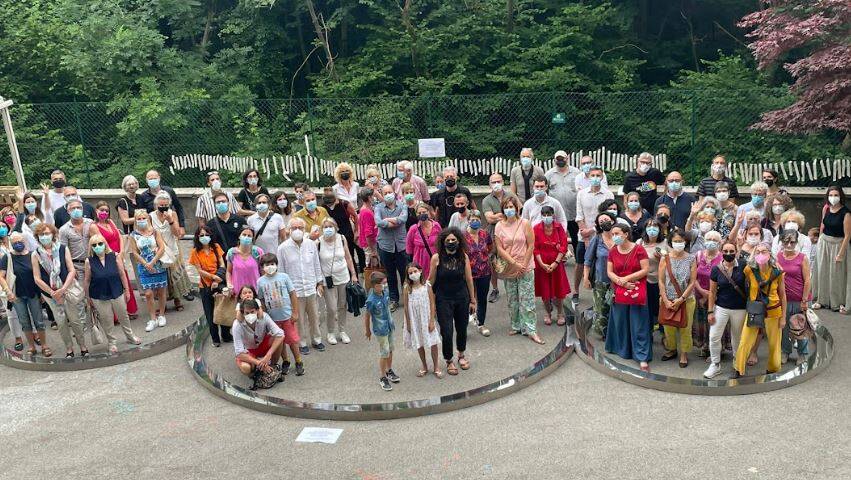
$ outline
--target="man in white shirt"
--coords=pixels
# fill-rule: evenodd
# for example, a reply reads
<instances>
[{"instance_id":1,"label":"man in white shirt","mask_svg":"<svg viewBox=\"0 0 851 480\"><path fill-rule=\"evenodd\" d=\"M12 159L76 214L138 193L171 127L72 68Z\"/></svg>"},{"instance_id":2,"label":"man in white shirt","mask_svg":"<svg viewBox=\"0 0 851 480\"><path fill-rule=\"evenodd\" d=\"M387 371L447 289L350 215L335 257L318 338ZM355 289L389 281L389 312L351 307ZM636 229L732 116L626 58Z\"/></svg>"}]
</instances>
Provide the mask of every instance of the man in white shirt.
<instances>
[{"instance_id":1,"label":"man in white shirt","mask_svg":"<svg viewBox=\"0 0 851 480\"><path fill-rule=\"evenodd\" d=\"M605 175L601 167L591 167L588 172L589 187L580 190L577 194L576 220L579 230L579 237L576 259L576 267L574 271L574 290L573 299L577 302L583 271L582 264L584 266L585 250L591 239L596 234L595 225L599 205L607 199L614 199L613 193L601 185Z\"/></svg>"},{"instance_id":2,"label":"man in white shirt","mask_svg":"<svg viewBox=\"0 0 851 480\"><path fill-rule=\"evenodd\" d=\"M533 196L524 203L522 210L522 218L526 219L534 226L542 221L541 210L544 206L549 206L553 208L554 212L554 220L561 225L567 232L567 220L562 205L554 198L547 194L549 185L547 179L543 176L539 176L533 180Z\"/></svg>"},{"instance_id":3,"label":"man in white shirt","mask_svg":"<svg viewBox=\"0 0 851 480\"><path fill-rule=\"evenodd\" d=\"M305 229L306 223L300 218L295 217L289 221L290 237L282 243L277 250L279 269L290 276L297 294L299 307L299 314L300 352L304 355L309 354L310 350L307 344L308 324L313 347L320 352L325 350L325 346L322 342L322 338L317 307L317 295L323 295L324 289L324 280L321 269L317 246L314 242L306 238Z\"/></svg>"},{"instance_id":4,"label":"man in white shirt","mask_svg":"<svg viewBox=\"0 0 851 480\"><path fill-rule=\"evenodd\" d=\"M575 177L575 188L577 191L590 187L590 182L589 175L591 168L595 166L592 157L585 155L580 160L580 168L581 172ZM606 190L608 190L607 176L604 173L602 178L601 187Z\"/></svg>"},{"instance_id":5,"label":"man in white shirt","mask_svg":"<svg viewBox=\"0 0 851 480\"><path fill-rule=\"evenodd\" d=\"M44 186L41 207L45 223L54 224L54 212L60 208L64 207L66 202L64 194L64 188L66 185L66 178L63 171L57 169L52 172L50 177L52 189L48 188L48 186Z\"/></svg>"}]
</instances>

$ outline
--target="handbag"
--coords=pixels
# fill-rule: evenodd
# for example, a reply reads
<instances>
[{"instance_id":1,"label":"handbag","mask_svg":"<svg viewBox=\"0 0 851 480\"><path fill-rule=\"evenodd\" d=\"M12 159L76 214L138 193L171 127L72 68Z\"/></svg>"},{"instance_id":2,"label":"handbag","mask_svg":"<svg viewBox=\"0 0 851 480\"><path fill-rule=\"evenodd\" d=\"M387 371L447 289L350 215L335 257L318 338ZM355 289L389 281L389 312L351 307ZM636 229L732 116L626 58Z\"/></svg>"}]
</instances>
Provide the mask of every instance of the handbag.
<instances>
[{"instance_id":1,"label":"handbag","mask_svg":"<svg viewBox=\"0 0 851 480\"><path fill-rule=\"evenodd\" d=\"M767 310L778 308L780 304L775 305L769 308L767 304L768 302L768 292L762 290L769 285L779 276L773 270L768 280L762 281L758 284L757 295L757 300L748 300L746 303L746 310L747 314L746 325L752 328L764 328Z\"/></svg>"},{"instance_id":2,"label":"handbag","mask_svg":"<svg viewBox=\"0 0 851 480\"><path fill-rule=\"evenodd\" d=\"M791 316L789 320L789 331L792 339L797 340L808 339L811 335L810 327L806 316L802 313L798 313Z\"/></svg>"},{"instance_id":3,"label":"handbag","mask_svg":"<svg viewBox=\"0 0 851 480\"><path fill-rule=\"evenodd\" d=\"M505 279L506 278L515 278L514 272L514 268L509 268L509 262L498 255L496 255L494 259L494 263L493 268L499 278ZM522 220L518 220L518 225L515 230L511 237L513 239L517 234L522 226Z\"/></svg>"},{"instance_id":4,"label":"handbag","mask_svg":"<svg viewBox=\"0 0 851 480\"><path fill-rule=\"evenodd\" d=\"M492 268L494 272L498 275L502 274L504 272L508 265L507 261L501 257L495 256L492 263Z\"/></svg>"},{"instance_id":5,"label":"handbag","mask_svg":"<svg viewBox=\"0 0 851 480\"><path fill-rule=\"evenodd\" d=\"M386 273L386 269L380 265L376 267L368 267L364 269L365 287L366 290L370 290L372 288L372 284L371 277L373 272L377 272Z\"/></svg>"},{"instance_id":6,"label":"handbag","mask_svg":"<svg viewBox=\"0 0 851 480\"><path fill-rule=\"evenodd\" d=\"M685 307L685 303L681 304L677 309L668 309L660 295L659 324L679 328L686 328L687 322ZM678 296L682 296L683 290L674 276L672 271L670 258L666 258L666 270L669 280L672 284Z\"/></svg>"},{"instance_id":7,"label":"handbag","mask_svg":"<svg viewBox=\"0 0 851 480\"><path fill-rule=\"evenodd\" d=\"M622 286L614 285L614 303L625 305L644 305L647 301L647 292L645 284L646 279L641 279L634 282L635 286L634 288L629 290ZM635 245L623 265L629 265L632 260L636 250L636 248L644 248L637 245Z\"/></svg>"},{"instance_id":8,"label":"handbag","mask_svg":"<svg viewBox=\"0 0 851 480\"><path fill-rule=\"evenodd\" d=\"M337 243L335 238L334 246L332 251L331 274L325 276L323 271L325 285L327 289L334 289L333 273L333 269L335 264L336 256L336 249ZM321 251L322 239L317 242L317 252Z\"/></svg>"},{"instance_id":9,"label":"handbag","mask_svg":"<svg viewBox=\"0 0 851 480\"><path fill-rule=\"evenodd\" d=\"M235 319L236 302L236 298L226 294L214 294L214 317L213 322L214 324L226 327L231 327Z\"/></svg>"},{"instance_id":10,"label":"handbag","mask_svg":"<svg viewBox=\"0 0 851 480\"><path fill-rule=\"evenodd\" d=\"M91 341L93 345L100 345L106 343L106 337L100 325L100 320L95 309L92 309L91 314L92 319L91 328ZM112 321L111 319L108 321Z\"/></svg>"},{"instance_id":11,"label":"handbag","mask_svg":"<svg viewBox=\"0 0 851 480\"><path fill-rule=\"evenodd\" d=\"M266 372L256 369L252 376L253 384L250 388L250 390L265 389L273 388L282 378L282 373L280 365L270 365L271 368Z\"/></svg>"}]
</instances>

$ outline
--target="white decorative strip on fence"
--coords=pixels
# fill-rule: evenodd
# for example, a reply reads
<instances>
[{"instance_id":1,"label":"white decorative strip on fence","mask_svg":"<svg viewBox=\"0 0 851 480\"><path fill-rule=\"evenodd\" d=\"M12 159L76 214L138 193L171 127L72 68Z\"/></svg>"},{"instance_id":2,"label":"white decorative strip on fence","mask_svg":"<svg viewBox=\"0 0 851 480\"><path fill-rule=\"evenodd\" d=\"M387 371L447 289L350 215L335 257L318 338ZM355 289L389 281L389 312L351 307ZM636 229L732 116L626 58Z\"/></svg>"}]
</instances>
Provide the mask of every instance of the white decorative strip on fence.
<instances>
[{"instance_id":1,"label":"white decorative strip on fence","mask_svg":"<svg viewBox=\"0 0 851 480\"><path fill-rule=\"evenodd\" d=\"M830 177L835 180L851 176L851 159L844 158L842 159L817 159L810 161L793 161L770 163L733 163L729 164L731 177L737 179L746 184L762 179L762 170L768 168L777 171L782 179L790 179L800 182L813 181L818 179Z\"/></svg>"},{"instance_id":2,"label":"white decorative strip on fence","mask_svg":"<svg viewBox=\"0 0 851 480\"><path fill-rule=\"evenodd\" d=\"M323 175L332 176L335 168L340 162L321 159L313 156L297 153L296 155L276 156L259 158L218 155L191 154L178 156L172 155L170 169L171 173L188 169L198 169L202 171L219 170L241 173L250 168L255 168L268 177L279 174L289 181L289 174L301 174L313 182ZM488 159L472 159L413 160L414 171L424 174L433 174L443 166L454 165L458 170L459 175L486 176L496 172L507 174L518 162L517 158L492 157ZM568 161L572 165L578 167L580 158L585 155L591 156L597 165L601 166L607 171L629 171L635 168L637 155L614 153L604 148L589 152L582 151L570 153ZM395 177L396 165L393 161L374 165L381 173L383 178ZM351 163L355 178L366 178L365 171L370 165L358 163ZM653 157L653 165L663 171L667 169L667 155L659 154ZM547 168L555 163L550 159L545 162Z\"/></svg>"}]
</instances>

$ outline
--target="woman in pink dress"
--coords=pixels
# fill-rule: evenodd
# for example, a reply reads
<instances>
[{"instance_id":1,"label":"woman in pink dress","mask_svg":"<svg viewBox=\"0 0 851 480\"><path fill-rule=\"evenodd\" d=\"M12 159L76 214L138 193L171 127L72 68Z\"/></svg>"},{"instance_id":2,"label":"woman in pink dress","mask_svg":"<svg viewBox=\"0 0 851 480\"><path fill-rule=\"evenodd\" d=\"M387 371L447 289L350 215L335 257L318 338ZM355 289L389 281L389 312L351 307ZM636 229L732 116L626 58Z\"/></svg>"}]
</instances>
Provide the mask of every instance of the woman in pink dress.
<instances>
[{"instance_id":1,"label":"woman in pink dress","mask_svg":"<svg viewBox=\"0 0 851 480\"><path fill-rule=\"evenodd\" d=\"M545 308L544 321L545 325L552 325L551 316L554 302L557 310L557 324L561 326L565 325L565 319L563 305L563 300L571 291L563 261L568 251L568 236L560 223L554 221L554 209L547 205L541 209L542 221L533 227L534 241L535 275L534 279L536 296L541 298Z\"/></svg>"},{"instance_id":2,"label":"woman in pink dress","mask_svg":"<svg viewBox=\"0 0 851 480\"><path fill-rule=\"evenodd\" d=\"M227 263L226 281L231 294L235 295L246 285L250 286L256 290L256 285L259 278L259 259L264 253L260 248L253 245L254 237L254 231L249 227L245 227L240 233L238 246L232 248L226 253Z\"/></svg>"},{"instance_id":3,"label":"woman in pink dress","mask_svg":"<svg viewBox=\"0 0 851 480\"><path fill-rule=\"evenodd\" d=\"M432 207L420 201L416 208L417 223L410 228L407 234L406 241L406 253L412 257L413 262L420 266L423 270L423 274L424 278L428 278L432 256L436 251L436 242L442 227L437 222L433 220L434 212Z\"/></svg>"},{"instance_id":4,"label":"woman in pink dress","mask_svg":"<svg viewBox=\"0 0 851 480\"><path fill-rule=\"evenodd\" d=\"M96 222L92 224L90 231L90 235L100 234L104 237L111 251L117 254L122 253L122 241L121 232L110 218L110 209L108 205L105 201L101 201L96 204L96 212L97 218ZM135 295L135 291L131 288L129 298L127 301L127 310L130 320L134 320L138 318L138 307ZM130 282L129 275L125 269L128 285L132 285Z\"/></svg>"}]
</instances>

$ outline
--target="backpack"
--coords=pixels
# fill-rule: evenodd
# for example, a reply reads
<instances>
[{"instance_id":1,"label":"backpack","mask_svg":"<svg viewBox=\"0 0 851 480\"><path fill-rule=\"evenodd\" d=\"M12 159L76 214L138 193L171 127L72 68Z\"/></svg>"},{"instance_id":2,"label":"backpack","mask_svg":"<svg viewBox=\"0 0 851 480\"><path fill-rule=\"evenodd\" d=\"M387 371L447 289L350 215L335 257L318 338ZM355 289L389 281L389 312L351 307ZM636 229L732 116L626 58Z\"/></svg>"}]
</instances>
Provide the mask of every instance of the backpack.
<instances>
[{"instance_id":1,"label":"backpack","mask_svg":"<svg viewBox=\"0 0 851 480\"><path fill-rule=\"evenodd\" d=\"M268 389L276 385L279 381L282 382L284 377L283 378L281 367L278 365L271 365L271 368L269 372L264 372L258 369L252 374L253 384L250 388L250 390L264 389Z\"/></svg>"}]
</instances>

